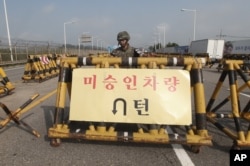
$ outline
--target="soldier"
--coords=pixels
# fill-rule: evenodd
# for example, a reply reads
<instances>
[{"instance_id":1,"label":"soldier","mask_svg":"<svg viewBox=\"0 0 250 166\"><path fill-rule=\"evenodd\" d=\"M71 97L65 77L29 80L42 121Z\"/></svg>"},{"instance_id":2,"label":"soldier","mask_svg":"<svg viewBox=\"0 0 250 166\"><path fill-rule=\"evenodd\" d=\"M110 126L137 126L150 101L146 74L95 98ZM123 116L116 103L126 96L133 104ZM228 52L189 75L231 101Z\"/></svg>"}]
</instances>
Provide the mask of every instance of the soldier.
<instances>
[{"instance_id":1,"label":"soldier","mask_svg":"<svg viewBox=\"0 0 250 166\"><path fill-rule=\"evenodd\" d=\"M120 57L139 57L141 54L141 52L137 49L133 47L130 46L128 42L130 40L130 36L127 31L122 31L117 34L117 39L119 47L111 52L112 57L113 56Z\"/></svg>"}]
</instances>

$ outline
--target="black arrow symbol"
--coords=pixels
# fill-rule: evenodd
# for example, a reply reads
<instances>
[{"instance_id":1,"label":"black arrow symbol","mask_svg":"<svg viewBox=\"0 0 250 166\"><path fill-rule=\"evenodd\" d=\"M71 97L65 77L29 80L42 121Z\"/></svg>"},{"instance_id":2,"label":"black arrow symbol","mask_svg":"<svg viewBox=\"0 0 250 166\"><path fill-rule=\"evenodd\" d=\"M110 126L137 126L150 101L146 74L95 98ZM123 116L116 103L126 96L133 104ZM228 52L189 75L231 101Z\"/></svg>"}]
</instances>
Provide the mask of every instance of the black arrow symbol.
<instances>
[{"instance_id":1,"label":"black arrow symbol","mask_svg":"<svg viewBox=\"0 0 250 166\"><path fill-rule=\"evenodd\" d=\"M113 105L113 110L112 111L114 115L118 112L117 111L116 106L118 101L122 101L123 103L123 108L124 116L126 116L126 101L122 98L116 98L118 99L114 100Z\"/></svg>"}]
</instances>

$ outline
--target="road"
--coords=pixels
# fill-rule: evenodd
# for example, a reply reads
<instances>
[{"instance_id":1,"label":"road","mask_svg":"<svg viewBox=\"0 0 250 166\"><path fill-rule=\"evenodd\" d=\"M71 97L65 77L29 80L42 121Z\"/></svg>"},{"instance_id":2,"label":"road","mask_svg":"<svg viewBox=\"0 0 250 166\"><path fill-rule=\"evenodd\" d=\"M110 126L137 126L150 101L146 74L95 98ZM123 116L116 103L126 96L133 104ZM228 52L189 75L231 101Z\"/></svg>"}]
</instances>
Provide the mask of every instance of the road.
<instances>
[{"instance_id":1,"label":"road","mask_svg":"<svg viewBox=\"0 0 250 166\"><path fill-rule=\"evenodd\" d=\"M133 166L142 165L146 166L159 165L190 166L195 165L199 166L224 165L229 165L229 151L232 145L232 140L210 123L207 124L209 134L213 139L213 146L202 146L200 153L196 154L191 151L189 146L176 144L160 145L152 145L140 143L107 142L79 140L63 140L59 147L51 147L47 134L48 128L52 127L53 123L53 116L56 96L53 96L21 116L21 119L38 131L41 136L38 138L33 135L22 125L18 126L13 122L9 123L6 127L0 130L0 161L2 166L16 165L39 166L51 165L55 166L80 165L114 166L118 165L125 166ZM10 80L16 87L13 94L6 96L1 96L0 101L8 106L11 110L15 110L34 94L38 93L42 96L57 88L57 84L58 78L52 78L41 83L35 82L24 83L21 79L24 71L24 66L16 66L14 67L5 68L5 71ZM206 101L209 99L218 80L221 73L214 68L204 68L203 72ZM229 86L228 81L223 84L221 95L219 95L219 99L223 99L229 95ZM239 98L243 106L249 101L249 92L243 91ZM0 118L5 118L6 116L4 112L0 110ZM231 109L230 105L221 108L226 111ZM226 123L232 125L232 121L227 120ZM242 82L241 77L238 82Z\"/></svg>"}]
</instances>

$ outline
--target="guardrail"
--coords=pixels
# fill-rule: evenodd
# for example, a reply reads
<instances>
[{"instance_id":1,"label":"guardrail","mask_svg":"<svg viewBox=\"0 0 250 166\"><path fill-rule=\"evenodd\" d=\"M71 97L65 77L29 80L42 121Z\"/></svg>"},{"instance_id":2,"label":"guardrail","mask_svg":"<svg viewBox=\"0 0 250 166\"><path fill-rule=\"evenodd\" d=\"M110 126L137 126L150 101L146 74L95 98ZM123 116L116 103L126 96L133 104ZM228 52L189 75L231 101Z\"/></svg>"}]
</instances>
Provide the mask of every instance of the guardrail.
<instances>
[{"instance_id":1,"label":"guardrail","mask_svg":"<svg viewBox=\"0 0 250 166\"><path fill-rule=\"evenodd\" d=\"M20 60L18 61L1 61L0 63L0 67L13 66L17 65L24 64L28 61L26 60Z\"/></svg>"}]
</instances>

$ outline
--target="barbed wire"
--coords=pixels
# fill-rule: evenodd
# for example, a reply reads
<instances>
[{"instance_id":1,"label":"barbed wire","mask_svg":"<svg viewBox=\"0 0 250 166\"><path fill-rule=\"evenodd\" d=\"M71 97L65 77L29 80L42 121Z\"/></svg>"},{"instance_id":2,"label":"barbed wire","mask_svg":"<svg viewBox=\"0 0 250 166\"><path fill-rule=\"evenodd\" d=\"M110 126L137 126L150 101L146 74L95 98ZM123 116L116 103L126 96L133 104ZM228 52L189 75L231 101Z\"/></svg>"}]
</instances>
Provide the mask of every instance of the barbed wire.
<instances>
[{"instance_id":1,"label":"barbed wire","mask_svg":"<svg viewBox=\"0 0 250 166\"><path fill-rule=\"evenodd\" d=\"M31 40L19 39L13 38L15 39L11 39L11 42L13 46L47 46L62 47L63 45L64 44L52 41L37 41ZM9 46L8 39L6 38L0 37L0 46Z\"/></svg>"}]
</instances>

